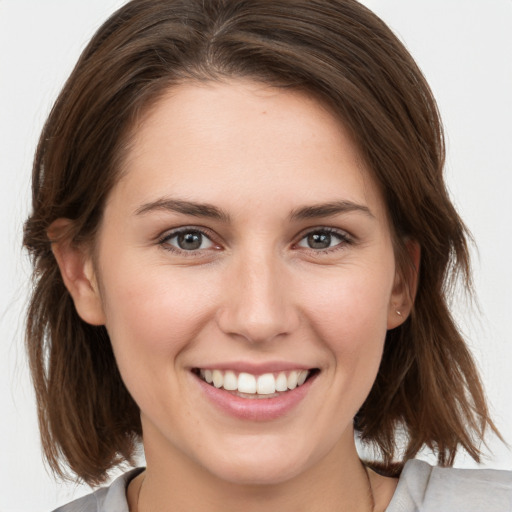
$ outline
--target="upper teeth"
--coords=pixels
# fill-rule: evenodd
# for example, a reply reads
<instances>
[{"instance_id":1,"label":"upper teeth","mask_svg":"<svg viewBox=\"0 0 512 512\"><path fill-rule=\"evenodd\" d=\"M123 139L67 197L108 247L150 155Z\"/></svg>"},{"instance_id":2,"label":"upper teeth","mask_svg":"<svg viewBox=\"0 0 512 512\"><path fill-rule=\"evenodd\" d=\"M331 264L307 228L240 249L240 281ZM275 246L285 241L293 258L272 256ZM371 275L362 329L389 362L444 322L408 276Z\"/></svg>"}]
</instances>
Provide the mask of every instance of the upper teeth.
<instances>
[{"instance_id":1,"label":"upper teeth","mask_svg":"<svg viewBox=\"0 0 512 512\"><path fill-rule=\"evenodd\" d=\"M281 372L277 374L268 373L257 376L248 373L242 372L237 375L234 371L226 371L205 369L201 369L199 373L204 380L218 388L223 388L227 390L250 394L265 394L267 395L294 389L304 383L310 372L309 370L295 370L288 372Z\"/></svg>"}]
</instances>

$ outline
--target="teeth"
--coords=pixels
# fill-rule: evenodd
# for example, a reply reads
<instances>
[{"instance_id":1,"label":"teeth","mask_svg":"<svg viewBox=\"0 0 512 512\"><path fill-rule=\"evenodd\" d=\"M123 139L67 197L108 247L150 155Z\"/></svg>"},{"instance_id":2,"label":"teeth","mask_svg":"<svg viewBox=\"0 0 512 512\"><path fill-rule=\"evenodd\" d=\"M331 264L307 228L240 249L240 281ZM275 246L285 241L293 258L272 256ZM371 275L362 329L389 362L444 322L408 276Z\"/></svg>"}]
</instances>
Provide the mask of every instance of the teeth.
<instances>
[{"instance_id":1,"label":"teeth","mask_svg":"<svg viewBox=\"0 0 512 512\"><path fill-rule=\"evenodd\" d=\"M285 372L280 372L276 380L275 387L276 391L280 392L287 391L288 388L287 383L287 378Z\"/></svg>"},{"instance_id":2,"label":"teeth","mask_svg":"<svg viewBox=\"0 0 512 512\"><path fill-rule=\"evenodd\" d=\"M291 390L295 389L297 387L298 377L298 372L294 371L291 371L289 375L287 381L288 388Z\"/></svg>"},{"instance_id":3,"label":"teeth","mask_svg":"<svg viewBox=\"0 0 512 512\"><path fill-rule=\"evenodd\" d=\"M213 380L213 385L218 388L222 387L224 382L224 378L222 372L218 370L213 370L212 376Z\"/></svg>"},{"instance_id":4,"label":"teeth","mask_svg":"<svg viewBox=\"0 0 512 512\"><path fill-rule=\"evenodd\" d=\"M227 371L224 376L224 386L223 384L224 389L229 390L237 390L238 388L238 379L235 374L235 373L231 371Z\"/></svg>"},{"instance_id":5,"label":"teeth","mask_svg":"<svg viewBox=\"0 0 512 512\"><path fill-rule=\"evenodd\" d=\"M257 394L272 394L276 392L275 385L275 379L272 373L267 373L269 374L264 374L258 377L257 382Z\"/></svg>"},{"instance_id":6,"label":"teeth","mask_svg":"<svg viewBox=\"0 0 512 512\"><path fill-rule=\"evenodd\" d=\"M307 371L301 371L298 376L297 385L300 386L304 383L307 377L308 373Z\"/></svg>"},{"instance_id":7,"label":"teeth","mask_svg":"<svg viewBox=\"0 0 512 512\"><path fill-rule=\"evenodd\" d=\"M211 370L204 370L200 369L199 373L202 379L216 387L231 391L236 391L246 394L272 395L278 392L284 392L288 390L292 390L305 383L310 371L306 370L295 370L288 372L281 372L278 374L268 373L257 376L244 372L242 372L237 376L234 371L222 371L217 369Z\"/></svg>"},{"instance_id":8,"label":"teeth","mask_svg":"<svg viewBox=\"0 0 512 512\"><path fill-rule=\"evenodd\" d=\"M252 394L256 393L257 385L255 376L247 373L240 373L238 379L238 390L239 392Z\"/></svg>"}]
</instances>

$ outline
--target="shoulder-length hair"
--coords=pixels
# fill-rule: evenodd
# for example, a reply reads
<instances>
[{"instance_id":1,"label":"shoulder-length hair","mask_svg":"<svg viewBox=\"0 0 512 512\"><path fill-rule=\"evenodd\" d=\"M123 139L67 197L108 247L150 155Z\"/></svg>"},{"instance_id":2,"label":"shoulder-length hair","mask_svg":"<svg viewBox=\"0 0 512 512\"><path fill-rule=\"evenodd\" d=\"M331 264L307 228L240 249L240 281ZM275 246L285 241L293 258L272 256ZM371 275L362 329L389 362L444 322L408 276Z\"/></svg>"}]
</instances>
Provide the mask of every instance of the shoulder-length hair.
<instances>
[{"instance_id":1,"label":"shoulder-length hair","mask_svg":"<svg viewBox=\"0 0 512 512\"><path fill-rule=\"evenodd\" d=\"M103 482L109 469L124 461L131 461L141 430L139 410L122 382L105 328L88 325L80 319L61 278L47 232L51 223L60 217L73 220L72 229L66 235L73 244L93 243L106 198L118 178L122 161L139 118L173 85L188 80L204 81L246 77L277 87L306 91L322 101L351 133L362 157L383 195L391 221L398 267L402 273L412 272L406 246L413 239L422 248L415 305L407 321L387 334L381 367L372 389L353 422L362 439L377 447L383 467L391 472L394 462L401 464L426 446L436 451L439 463L451 465L460 446L478 461L480 444L486 427L494 429L472 358L447 306L452 286L458 275L470 287L470 272L466 230L449 199L443 179L445 151L438 108L423 75L403 45L379 18L354 0L133 0L120 9L101 27L85 49L56 102L42 132L33 167L33 210L25 225L24 244L31 254L34 267L34 286L28 314L26 339L37 400L42 443L50 466L63 477L65 464L85 482ZM405 450L397 449L397 431L406 435Z\"/></svg>"}]
</instances>

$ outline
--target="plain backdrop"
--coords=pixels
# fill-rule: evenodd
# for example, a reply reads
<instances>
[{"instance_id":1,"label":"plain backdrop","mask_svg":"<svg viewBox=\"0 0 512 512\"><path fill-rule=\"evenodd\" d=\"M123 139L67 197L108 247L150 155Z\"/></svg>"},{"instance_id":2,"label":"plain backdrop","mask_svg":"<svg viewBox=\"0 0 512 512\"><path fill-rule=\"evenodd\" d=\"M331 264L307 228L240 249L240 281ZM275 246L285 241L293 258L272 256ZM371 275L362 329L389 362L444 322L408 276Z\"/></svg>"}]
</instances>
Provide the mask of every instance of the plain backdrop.
<instances>
[{"instance_id":1,"label":"plain backdrop","mask_svg":"<svg viewBox=\"0 0 512 512\"><path fill-rule=\"evenodd\" d=\"M512 0L364 0L365 4L382 17L405 43L423 70L437 98L446 127L448 152L446 176L453 199L474 236L478 249L473 249L475 277L479 306L472 308L462 301L455 301L454 312L477 358L497 425L507 440L512 443L512 347L510 330L512 277L512 29ZM90 491L87 487L53 481L42 462L34 400L23 349L23 318L30 270L21 247L22 224L29 211L29 183L32 159L38 135L51 106L84 45L106 17L124 2L115 0L0 0L0 416L0 512L44 512ZM512 453L495 439L489 439L491 450L484 462L487 467L512 469ZM458 466L473 467L473 463L463 456L456 460Z\"/></svg>"}]
</instances>

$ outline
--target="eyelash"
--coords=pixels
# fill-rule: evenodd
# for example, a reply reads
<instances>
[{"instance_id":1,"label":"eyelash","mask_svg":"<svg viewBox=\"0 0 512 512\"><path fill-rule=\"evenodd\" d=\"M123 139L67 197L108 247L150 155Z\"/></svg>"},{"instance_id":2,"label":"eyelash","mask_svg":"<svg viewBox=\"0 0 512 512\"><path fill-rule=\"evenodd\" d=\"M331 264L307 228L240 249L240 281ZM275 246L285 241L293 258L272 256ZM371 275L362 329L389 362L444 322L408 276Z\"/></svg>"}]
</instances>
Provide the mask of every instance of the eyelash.
<instances>
[{"instance_id":1,"label":"eyelash","mask_svg":"<svg viewBox=\"0 0 512 512\"><path fill-rule=\"evenodd\" d=\"M191 256L200 256L207 249L189 250L181 249L170 244L170 240L178 237L183 234L199 234L211 242L214 247L217 246L212 239L213 238L210 232L197 227L184 227L168 232L158 239L158 244L165 250L182 255Z\"/></svg>"},{"instance_id":2,"label":"eyelash","mask_svg":"<svg viewBox=\"0 0 512 512\"><path fill-rule=\"evenodd\" d=\"M210 241L214 248L218 249L218 245L214 241L210 232L201 228L195 227L183 227L167 233L158 239L158 244L165 250L190 257L199 256L203 254L205 250L209 250L211 248L203 249L190 249L192 250L181 249L170 244L171 240L183 234L198 234ZM338 229L327 227L320 227L311 229L301 234L298 242L294 243L292 247L298 247L298 244L309 236L315 234L325 234L337 237L340 241L337 245L323 249L316 249L304 247L308 252L315 255L324 254L331 254L346 247L354 244L354 239L346 232Z\"/></svg>"},{"instance_id":3,"label":"eyelash","mask_svg":"<svg viewBox=\"0 0 512 512\"><path fill-rule=\"evenodd\" d=\"M354 239L346 231L328 227L320 227L318 228L314 228L302 233L298 242L293 245L296 246L303 240L309 236L315 234L326 234L330 236L335 236L341 241L332 247L321 249L305 248L312 255L331 254L337 251L342 250L348 245L354 245Z\"/></svg>"}]
</instances>

